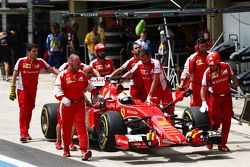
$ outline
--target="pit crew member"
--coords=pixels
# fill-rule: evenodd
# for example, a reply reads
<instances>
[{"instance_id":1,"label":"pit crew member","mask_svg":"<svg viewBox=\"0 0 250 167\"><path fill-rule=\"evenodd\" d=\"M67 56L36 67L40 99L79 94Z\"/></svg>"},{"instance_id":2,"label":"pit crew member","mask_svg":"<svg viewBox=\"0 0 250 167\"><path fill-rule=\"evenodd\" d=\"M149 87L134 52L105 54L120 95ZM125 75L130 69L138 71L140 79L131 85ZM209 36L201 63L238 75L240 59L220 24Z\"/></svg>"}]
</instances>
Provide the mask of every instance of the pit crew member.
<instances>
[{"instance_id":1,"label":"pit crew member","mask_svg":"<svg viewBox=\"0 0 250 167\"><path fill-rule=\"evenodd\" d=\"M106 54L105 53L105 46L103 44L99 43L100 44L95 45L94 50L94 54L96 55L96 59L90 62L90 65L92 68L97 70L99 74L99 76L104 77L107 75L109 75L115 70L113 62L111 59L105 58Z\"/></svg>"},{"instance_id":2,"label":"pit crew member","mask_svg":"<svg viewBox=\"0 0 250 167\"><path fill-rule=\"evenodd\" d=\"M229 133L231 124L231 119L233 115L232 104L232 100L230 86L230 79L232 80L237 89L239 95L243 95L243 93L239 86L239 81L233 73L231 68L228 63L220 62L220 56L218 52L212 52L207 55L206 61L209 66L203 75L202 84L200 95L202 100L202 105L200 109L201 112L208 110L208 113L213 130L218 130L222 123L222 143L217 147L221 151L226 152L231 151L226 145L228 138ZM206 95L207 97L206 91L208 87L210 94L208 101L208 106L206 100ZM212 149L214 145L207 145L208 149Z\"/></svg>"},{"instance_id":3,"label":"pit crew member","mask_svg":"<svg viewBox=\"0 0 250 167\"><path fill-rule=\"evenodd\" d=\"M151 58L150 54L147 50L143 49L140 52L140 60L130 71L122 76L126 79L136 74L141 76L147 93L146 102L150 102L151 101L151 97L157 97L160 101L162 105L165 105L173 101L172 94L171 90L167 83L167 79L164 71L158 60L154 59ZM170 113L168 114L173 114L174 110L174 106L173 104L166 112Z\"/></svg>"},{"instance_id":4,"label":"pit crew member","mask_svg":"<svg viewBox=\"0 0 250 167\"><path fill-rule=\"evenodd\" d=\"M191 106L201 106L201 102L200 93L202 78L203 74L207 68L206 59L208 53L207 50L207 42L204 38L201 38L197 39L195 48L196 52L189 57L187 59L185 63L183 72L182 72L180 80L181 80L180 84L178 87L181 89L183 89L185 85L185 84L190 78L190 84L189 86L193 93L190 97L191 98L190 105Z\"/></svg>"},{"instance_id":5,"label":"pit crew member","mask_svg":"<svg viewBox=\"0 0 250 167\"><path fill-rule=\"evenodd\" d=\"M10 100L14 101L16 98L16 84L17 76L19 76L19 78L17 88L18 101L20 110L19 116L20 136L20 141L25 142L27 142L27 140L31 140L31 138L28 131L29 131L30 123L32 116L32 110L34 109L37 89L38 79L39 74L41 69L46 69L56 75L58 74L58 71L49 66L43 59L37 58L38 53L38 49L36 44L27 44L26 47L27 52L27 56L22 58L19 58L16 64L15 64L12 81L11 88L11 92L9 98Z\"/></svg>"},{"instance_id":6,"label":"pit crew member","mask_svg":"<svg viewBox=\"0 0 250 167\"><path fill-rule=\"evenodd\" d=\"M72 55L68 58L69 68L63 71L58 75L54 86L53 93L58 100L60 100L60 109L62 124L62 133L64 144L64 152L63 157L69 157L71 156L69 148L71 141L71 135L73 123L75 124L76 129L78 136L79 141L80 149L82 153L82 160L88 160L92 155L91 151L88 148L88 138L86 130L85 115L85 94L84 96L85 91L91 91L93 94L96 90L95 87L89 82L85 73L79 69L80 65L80 58L76 55Z\"/></svg>"},{"instance_id":7,"label":"pit crew member","mask_svg":"<svg viewBox=\"0 0 250 167\"><path fill-rule=\"evenodd\" d=\"M144 85L142 80L141 76L142 75L137 74L133 75L131 80L130 81L130 95L135 99L140 99L143 101L145 101L147 96ZM114 77L119 74L120 74L124 71L127 70L127 71L131 70L134 66L139 60L139 52L141 48L141 47L138 43L134 42L131 49L131 53L133 54L133 57L125 62L122 66L113 72L109 77Z\"/></svg>"}]
</instances>

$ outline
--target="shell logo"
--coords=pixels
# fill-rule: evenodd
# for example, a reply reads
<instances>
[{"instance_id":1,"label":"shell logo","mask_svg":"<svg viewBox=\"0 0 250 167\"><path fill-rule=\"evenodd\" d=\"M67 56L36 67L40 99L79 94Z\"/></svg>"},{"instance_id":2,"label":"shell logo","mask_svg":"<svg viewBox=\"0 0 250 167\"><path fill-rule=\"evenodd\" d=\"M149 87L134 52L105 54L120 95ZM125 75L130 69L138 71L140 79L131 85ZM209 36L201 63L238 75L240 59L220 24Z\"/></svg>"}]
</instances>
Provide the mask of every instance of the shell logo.
<instances>
[{"instance_id":1,"label":"shell logo","mask_svg":"<svg viewBox=\"0 0 250 167\"><path fill-rule=\"evenodd\" d=\"M169 122L165 121L159 121L159 125L165 126L169 125Z\"/></svg>"}]
</instances>

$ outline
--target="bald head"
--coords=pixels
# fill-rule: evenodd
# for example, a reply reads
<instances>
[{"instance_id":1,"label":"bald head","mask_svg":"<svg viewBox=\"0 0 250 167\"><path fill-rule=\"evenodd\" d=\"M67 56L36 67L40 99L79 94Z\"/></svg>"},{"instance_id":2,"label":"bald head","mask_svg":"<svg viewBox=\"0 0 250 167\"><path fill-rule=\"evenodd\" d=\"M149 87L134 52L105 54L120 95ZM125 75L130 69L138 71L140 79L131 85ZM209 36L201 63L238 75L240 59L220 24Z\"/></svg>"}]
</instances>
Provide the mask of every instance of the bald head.
<instances>
[{"instance_id":1,"label":"bald head","mask_svg":"<svg viewBox=\"0 0 250 167\"><path fill-rule=\"evenodd\" d=\"M80 67L80 62L81 64L79 56L75 54L71 54L68 59L69 69L70 71L74 73L78 71Z\"/></svg>"},{"instance_id":2,"label":"bald head","mask_svg":"<svg viewBox=\"0 0 250 167\"><path fill-rule=\"evenodd\" d=\"M93 75L93 70L91 66L87 65L86 64L83 68L83 72L86 74L88 79L91 79Z\"/></svg>"}]
</instances>

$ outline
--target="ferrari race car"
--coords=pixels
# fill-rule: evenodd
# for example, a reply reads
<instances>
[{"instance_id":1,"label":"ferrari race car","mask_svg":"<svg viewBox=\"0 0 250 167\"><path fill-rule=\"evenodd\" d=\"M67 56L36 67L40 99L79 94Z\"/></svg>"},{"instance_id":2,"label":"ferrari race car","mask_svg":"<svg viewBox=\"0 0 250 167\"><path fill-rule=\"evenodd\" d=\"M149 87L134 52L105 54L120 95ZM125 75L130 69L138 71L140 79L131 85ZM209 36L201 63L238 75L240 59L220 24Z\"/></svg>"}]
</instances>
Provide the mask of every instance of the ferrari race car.
<instances>
[{"instance_id":1,"label":"ferrari race car","mask_svg":"<svg viewBox=\"0 0 250 167\"><path fill-rule=\"evenodd\" d=\"M145 103L138 99L134 99L129 95L120 81L121 78L110 78L109 81L105 81L104 78L97 78L93 80L94 85L99 86L101 96L95 98L91 95L91 100L96 103L92 107L88 109L87 119L89 139L98 141L98 144L101 149L107 151L113 151L119 148L125 150L133 148L147 148L159 146L168 146L174 144L187 144L194 145L217 144L221 143L221 132L210 131L211 127L207 113L201 113L198 107L189 107L184 110L182 118L178 118L177 115L164 113L167 108L191 94L190 90L182 91L174 101L162 108L156 103L157 99L152 99L152 103ZM41 125L44 136L49 139L56 139L57 109L58 104L54 103L44 104L41 115Z\"/></svg>"}]
</instances>

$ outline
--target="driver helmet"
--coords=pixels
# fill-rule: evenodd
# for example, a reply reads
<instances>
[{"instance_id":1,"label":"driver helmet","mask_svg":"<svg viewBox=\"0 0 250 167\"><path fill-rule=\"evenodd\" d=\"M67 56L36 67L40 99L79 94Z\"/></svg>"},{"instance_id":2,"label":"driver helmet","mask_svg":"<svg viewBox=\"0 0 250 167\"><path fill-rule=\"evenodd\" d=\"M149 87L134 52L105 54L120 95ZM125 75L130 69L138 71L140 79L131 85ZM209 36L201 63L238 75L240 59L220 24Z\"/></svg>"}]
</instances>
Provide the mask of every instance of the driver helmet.
<instances>
[{"instance_id":1,"label":"driver helmet","mask_svg":"<svg viewBox=\"0 0 250 167\"><path fill-rule=\"evenodd\" d=\"M122 104L132 104L133 101L131 96L125 93L126 92L121 92L118 96L118 101Z\"/></svg>"},{"instance_id":2,"label":"driver helmet","mask_svg":"<svg viewBox=\"0 0 250 167\"><path fill-rule=\"evenodd\" d=\"M94 54L97 55L97 51L100 50L105 50L105 46L101 43L97 44L96 44L94 48Z\"/></svg>"},{"instance_id":3,"label":"driver helmet","mask_svg":"<svg viewBox=\"0 0 250 167\"><path fill-rule=\"evenodd\" d=\"M216 65L220 63L220 56L218 52L214 51L215 52L210 52L206 58L206 61L207 65L212 66L212 65Z\"/></svg>"}]
</instances>

